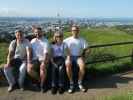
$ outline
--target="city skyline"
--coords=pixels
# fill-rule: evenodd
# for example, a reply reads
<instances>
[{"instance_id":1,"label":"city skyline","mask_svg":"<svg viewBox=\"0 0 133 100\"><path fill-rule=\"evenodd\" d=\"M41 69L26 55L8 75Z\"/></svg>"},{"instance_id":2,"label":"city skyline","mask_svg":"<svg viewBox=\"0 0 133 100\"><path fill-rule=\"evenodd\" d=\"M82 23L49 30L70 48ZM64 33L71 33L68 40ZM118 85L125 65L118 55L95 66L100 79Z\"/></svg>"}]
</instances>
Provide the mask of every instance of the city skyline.
<instances>
[{"instance_id":1,"label":"city skyline","mask_svg":"<svg viewBox=\"0 0 133 100\"><path fill-rule=\"evenodd\" d=\"M22 0L5 0L0 2L0 17L8 16L11 17L16 17L20 16L25 17L56 17L59 13L60 15L60 17L82 17L86 18L91 17L118 17L129 17L133 18L133 12L132 14L133 6L133 0L92 0L94 1L86 0L26 0L28 1Z\"/></svg>"}]
</instances>

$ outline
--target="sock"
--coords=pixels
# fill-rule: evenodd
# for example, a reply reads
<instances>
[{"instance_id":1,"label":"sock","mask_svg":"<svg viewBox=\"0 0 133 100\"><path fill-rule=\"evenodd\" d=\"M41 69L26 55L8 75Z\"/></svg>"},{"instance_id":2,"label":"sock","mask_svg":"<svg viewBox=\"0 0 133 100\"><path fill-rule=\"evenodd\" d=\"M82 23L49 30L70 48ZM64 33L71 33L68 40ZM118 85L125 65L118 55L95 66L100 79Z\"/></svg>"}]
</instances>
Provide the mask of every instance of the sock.
<instances>
[{"instance_id":1,"label":"sock","mask_svg":"<svg viewBox=\"0 0 133 100\"><path fill-rule=\"evenodd\" d=\"M78 84L81 85L82 85L82 81L80 80L78 80Z\"/></svg>"},{"instance_id":2,"label":"sock","mask_svg":"<svg viewBox=\"0 0 133 100\"><path fill-rule=\"evenodd\" d=\"M75 83L72 81L70 81L70 85L73 85Z\"/></svg>"}]
</instances>

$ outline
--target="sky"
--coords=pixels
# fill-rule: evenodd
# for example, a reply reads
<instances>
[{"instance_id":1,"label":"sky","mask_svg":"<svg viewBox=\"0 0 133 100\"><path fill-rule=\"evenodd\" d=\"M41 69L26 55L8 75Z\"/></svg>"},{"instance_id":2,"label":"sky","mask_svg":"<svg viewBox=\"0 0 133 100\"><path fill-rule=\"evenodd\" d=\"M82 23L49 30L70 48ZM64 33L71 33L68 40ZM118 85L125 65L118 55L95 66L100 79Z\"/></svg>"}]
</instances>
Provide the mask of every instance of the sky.
<instances>
[{"instance_id":1,"label":"sky","mask_svg":"<svg viewBox=\"0 0 133 100\"><path fill-rule=\"evenodd\" d=\"M133 0L1 0L0 3L0 16L14 16L35 17L56 17L59 12L60 16L61 17L81 17L85 18L92 17L118 17L133 17Z\"/></svg>"}]
</instances>

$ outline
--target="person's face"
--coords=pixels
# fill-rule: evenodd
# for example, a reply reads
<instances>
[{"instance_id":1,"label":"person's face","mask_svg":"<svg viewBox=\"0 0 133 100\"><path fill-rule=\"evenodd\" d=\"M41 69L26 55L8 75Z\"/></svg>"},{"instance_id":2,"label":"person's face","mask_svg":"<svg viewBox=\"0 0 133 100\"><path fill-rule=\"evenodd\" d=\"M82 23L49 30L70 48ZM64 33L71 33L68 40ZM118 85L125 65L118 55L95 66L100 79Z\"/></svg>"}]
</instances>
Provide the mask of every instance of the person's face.
<instances>
[{"instance_id":1,"label":"person's face","mask_svg":"<svg viewBox=\"0 0 133 100\"><path fill-rule=\"evenodd\" d=\"M72 34L74 37L78 37L79 33L79 28L75 27L72 27Z\"/></svg>"},{"instance_id":2,"label":"person's face","mask_svg":"<svg viewBox=\"0 0 133 100\"><path fill-rule=\"evenodd\" d=\"M57 43L62 43L63 39L63 35L60 34L56 34L55 37Z\"/></svg>"},{"instance_id":3,"label":"person's face","mask_svg":"<svg viewBox=\"0 0 133 100\"><path fill-rule=\"evenodd\" d=\"M37 39L38 38L42 37L42 31L37 29L36 30L35 28L34 33Z\"/></svg>"},{"instance_id":4,"label":"person's face","mask_svg":"<svg viewBox=\"0 0 133 100\"><path fill-rule=\"evenodd\" d=\"M23 38L23 33L17 32L15 34L17 40L21 41Z\"/></svg>"}]
</instances>

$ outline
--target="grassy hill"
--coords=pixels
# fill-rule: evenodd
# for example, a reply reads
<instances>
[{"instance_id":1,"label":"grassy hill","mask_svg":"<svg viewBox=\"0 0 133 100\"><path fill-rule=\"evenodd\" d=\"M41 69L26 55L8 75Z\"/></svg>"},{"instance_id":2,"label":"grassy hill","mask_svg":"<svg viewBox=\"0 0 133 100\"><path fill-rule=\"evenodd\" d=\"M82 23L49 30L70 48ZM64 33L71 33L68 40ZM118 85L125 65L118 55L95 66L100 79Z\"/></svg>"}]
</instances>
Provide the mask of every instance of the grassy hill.
<instances>
[{"instance_id":1,"label":"grassy hill","mask_svg":"<svg viewBox=\"0 0 133 100\"><path fill-rule=\"evenodd\" d=\"M115 28L106 28L100 27L100 28L82 29L81 28L81 33L80 33L82 37L83 37L87 40L90 45L105 44L112 43L128 41L133 41L133 35L127 33L123 31L121 31ZM132 58L125 58L127 59L118 60L110 62L106 62L93 64L87 65L91 74L99 75L99 73L102 74L112 73L117 72L128 69L128 68L132 66L131 59ZM106 47L100 48L96 48L92 49L92 51L90 55L90 57L88 57L88 60L91 61L98 59L102 59L107 56L110 57L116 57L128 55L131 55L132 51L132 49L133 45L131 44L129 45L114 46L105 48ZM65 35L65 37L69 36L71 34L70 32L66 32Z\"/></svg>"},{"instance_id":2,"label":"grassy hill","mask_svg":"<svg viewBox=\"0 0 133 100\"><path fill-rule=\"evenodd\" d=\"M98 28L92 28L88 29L86 28L82 28L81 31L80 35L86 39L88 41L89 45L105 44L119 42L129 41L133 41L133 35L127 33L123 31L121 31L113 27L114 28L110 28L100 27ZM90 69L88 70L90 73L91 74L99 75L99 73L102 74L118 72L122 70L124 70L132 66L131 58L127 58L125 59L109 62L105 62L93 64L87 65L87 69L88 68ZM117 57L127 55L131 55L132 51L132 49L133 45L131 44L129 45L125 45L109 47L105 48L106 47L100 48L96 48L92 49L92 51L90 55L87 59L86 62L88 61L92 61L98 59L106 59L103 57ZM8 44L4 43L0 43L0 50L1 54L0 59L0 64L5 63L6 61L6 59ZM71 33L69 32L65 32L65 38L71 35Z\"/></svg>"},{"instance_id":3,"label":"grassy hill","mask_svg":"<svg viewBox=\"0 0 133 100\"><path fill-rule=\"evenodd\" d=\"M6 58L8 51L8 44L6 43L0 43L0 64L5 63L6 62Z\"/></svg>"}]
</instances>

